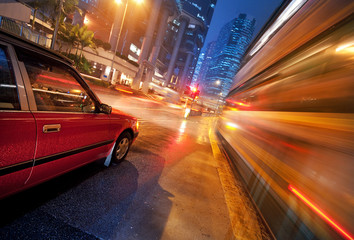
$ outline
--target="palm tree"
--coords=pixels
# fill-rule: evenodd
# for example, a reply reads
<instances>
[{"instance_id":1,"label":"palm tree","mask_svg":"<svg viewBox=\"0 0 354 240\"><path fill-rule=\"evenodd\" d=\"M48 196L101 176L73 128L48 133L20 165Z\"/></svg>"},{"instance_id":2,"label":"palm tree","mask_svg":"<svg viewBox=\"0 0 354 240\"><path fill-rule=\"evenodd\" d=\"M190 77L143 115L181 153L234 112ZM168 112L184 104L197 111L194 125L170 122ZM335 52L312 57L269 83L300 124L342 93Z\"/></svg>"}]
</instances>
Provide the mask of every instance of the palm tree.
<instances>
[{"instance_id":1,"label":"palm tree","mask_svg":"<svg viewBox=\"0 0 354 240\"><path fill-rule=\"evenodd\" d=\"M70 24L66 23L66 24L60 26L58 36L63 42L67 44L66 54L69 55L67 54L71 53L72 48L78 46L78 35L79 25L73 26Z\"/></svg>"},{"instance_id":2,"label":"palm tree","mask_svg":"<svg viewBox=\"0 0 354 240\"><path fill-rule=\"evenodd\" d=\"M83 50L85 47L89 47L93 49L94 51L96 48L96 47L93 41L94 33L94 32L88 30L87 27L88 26L82 26L78 31L78 42L79 42L81 47L80 58L81 59L82 54Z\"/></svg>"},{"instance_id":3,"label":"palm tree","mask_svg":"<svg viewBox=\"0 0 354 240\"><path fill-rule=\"evenodd\" d=\"M37 15L38 10L42 10L38 12L43 16L46 21L49 21L52 27L56 26L57 17L59 12L61 12L59 22L59 28L58 35L62 34L62 38L65 42L65 36L69 33L65 25L65 20L67 16L77 11L82 15L82 11L78 7L78 0L67 0L63 1L63 4L60 10L60 0L30 0L29 5L33 7L34 11L32 23L32 29L34 29L35 20Z\"/></svg>"},{"instance_id":4,"label":"palm tree","mask_svg":"<svg viewBox=\"0 0 354 240\"><path fill-rule=\"evenodd\" d=\"M52 26L54 28L58 27L58 36L60 33L60 29L65 29L65 20L68 16L76 11L82 14L82 10L78 8L78 0L32 0L35 1L41 2L41 7L39 8L43 11L40 12L44 19L49 22ZM59 14L60 18L58 20L58 16ZM58 21L58 26L57 24Z\"/></svg>"},{"instance_id":5,"label":"palm tree","mask_svg":"<svg viewBox=\"0 0 354 240\"><path fill-rule=\"evenodd\" d=\"M59 10L60 1L58 0L31 0L31 1L27 3L32 7L34 8L34 14L32 24L32 29L34 26L35 20L39 9L43 11L41 12L45 12L50 15L48 16L47 16L42 13L42 16L49 21L52 25L53 26L55 26L56 18L57 15ZM65 17L77 11L81 14L82 10L78 8L78 0L67 0L63 1L63 8L61 9L62 13L61 15L63 16L60 20L60 24L63 24Z\"/></svg>"},{"instance_id":6,"label":"palm tree","mask_svg":"<svg viewBox=\"0 0 354 240\"><path fill-rule=\"evenodd\" d=\"M75 26L71 28L70 33L69 31L68 42L70 47L69 48L69 53L71 53L71 52L72 47L78 46L79 42L78 41L78 37L79 25L75 25Z\"/></svg>"}]
</instances>

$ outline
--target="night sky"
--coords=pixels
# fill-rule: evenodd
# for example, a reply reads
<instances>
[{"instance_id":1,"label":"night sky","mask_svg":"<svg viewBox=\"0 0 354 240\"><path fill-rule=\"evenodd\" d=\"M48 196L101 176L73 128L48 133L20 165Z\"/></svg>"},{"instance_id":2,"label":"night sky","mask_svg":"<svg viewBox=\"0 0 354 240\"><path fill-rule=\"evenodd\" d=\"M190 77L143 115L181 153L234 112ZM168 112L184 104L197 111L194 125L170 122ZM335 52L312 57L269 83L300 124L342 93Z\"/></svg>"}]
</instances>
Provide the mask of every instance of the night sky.
<instances>
[{"instance_id":1,"label":"night sky","mask_svg":"<svg viewBox=\"0 0 354 240\"><path fill-rule=\"evenodd\" d=\"M204 46L204 47L211 41L216 40L219 32L223 25L235 18L241 13L244 13L255 18L256 18L256 25L255 32L253 36L254 38L259 31L266 22L276 8L281 4L282 0L218 0L215 9L211 24L208 33Z\"/></svg>"}]
</instances>

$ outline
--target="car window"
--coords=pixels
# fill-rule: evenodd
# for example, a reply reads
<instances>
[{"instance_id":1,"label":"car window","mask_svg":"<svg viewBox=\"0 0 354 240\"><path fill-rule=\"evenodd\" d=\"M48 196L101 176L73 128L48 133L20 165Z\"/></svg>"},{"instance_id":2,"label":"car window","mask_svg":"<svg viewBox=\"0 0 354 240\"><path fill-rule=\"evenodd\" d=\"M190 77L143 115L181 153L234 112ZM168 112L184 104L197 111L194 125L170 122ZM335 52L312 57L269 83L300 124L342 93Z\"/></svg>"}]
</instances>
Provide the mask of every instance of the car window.
<instances>
[{"instance_id":1,"label":"car window","mask_svg":"<svg viewBox=\"0 0 354 240\"><path fill-rule=\"evenodd\" d=\"M38 111L45 111L76 112L95 112L95 107L94 102L91 98L79 83L75 77L75 73L71 68L60 62L45 56L40 55L24 49L16 49L19 60L23 62L26 68L33 91Z\"/></svg>"},{"instance_id":2,"label":"car window","mask_svg":"<svg viewBox=\"0 0 354 240\"><path fill-rule=\"evenodd\" d=\"M11 62L5 46L0 46L0 110L19 110L20 108L19 100L18 95L14 74Z\"/></svg>"}]
</instances>

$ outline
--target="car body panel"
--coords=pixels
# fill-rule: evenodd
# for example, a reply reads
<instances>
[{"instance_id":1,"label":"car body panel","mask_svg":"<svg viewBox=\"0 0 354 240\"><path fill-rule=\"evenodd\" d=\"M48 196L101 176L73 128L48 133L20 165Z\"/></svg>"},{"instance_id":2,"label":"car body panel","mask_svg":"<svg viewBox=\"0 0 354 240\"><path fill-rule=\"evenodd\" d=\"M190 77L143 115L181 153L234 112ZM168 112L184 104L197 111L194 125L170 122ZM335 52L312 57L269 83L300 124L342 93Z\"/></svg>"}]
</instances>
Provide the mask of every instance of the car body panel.
<instances>
[{"instance_id":1,"label":"car body panel","mask_svg":"<svg viewBox=\"0 0 354 240\"><path fill-rule=\"evenodd\" d=\"M33 161L36 141L36 127L33 115L29 112L15 112L17 111L10 112L0 111L0 130L1 134L0 141L0 198L4 193L11 192L15 189L22 187L29 176L33 165Z\"/></svg>"},{"instance_id":2,"label":"car body panel","mask_svg":"<svg viewBox=\"0 0 354 240\"><path fill-rule=\"evenodd\" d=\"M132 134L133 141L138 134L137 119L118 110L106 108L105 112L100 112L102 103L76 70L71 66L70 61L55 53L0 30L0 45L9 52L6 56L8 63L12 64L20 106L15 110L9 110L2 108L0 112L0 199L50 179L59 175L96 160L107 158L113 148L115 143L122 132L127 131ZM72 74L82 88L80 91L93 101L87 110L84 104L81 111L74 112L59 111L54 108L50 110L38 109L38 101L35 97L34 91L39 91L55 94L56 90L34 88L30 80L26 63L18 58L17 52L19 48L32 52L31 56L44 56L52 61L59 62L57 66L61 66ZM57 81L54 87L64 87L63 78L41 74L38 83L50 85L52 81ZM73 96L70 92L56 92L60 95ZM8 105L3 94L3 106ZM7 77L0 80L6 82ZM14 87L14 85L4 85Z\"/></svg>"},{"instance_id":3,"label":"car body panel","mask_svg":"<svg viewBox=\"0 0 354 240\"><path fill-rule=\"evenodd\" d=\"M79 113L34 112L37 124L38 144L35 159L35 168L29 181L29 185L33 182L40 181L62 172L66 169L71 169L85 163L105 157L108 153L109 149L107 145L114 141L113 135L109 133L108 129L110 124L109 116L105 114ZM60 125L60 130L57 132L44 133L43 129L45 125ZM88 158L83 158L84 153L90 147L92 148ZM72 161L64 160L62 156L74 155ZM37 165L42 165L39 167L45 171L38 171ZM67 159L68 157L63 157Z\"/></svg>"}]
</instances>

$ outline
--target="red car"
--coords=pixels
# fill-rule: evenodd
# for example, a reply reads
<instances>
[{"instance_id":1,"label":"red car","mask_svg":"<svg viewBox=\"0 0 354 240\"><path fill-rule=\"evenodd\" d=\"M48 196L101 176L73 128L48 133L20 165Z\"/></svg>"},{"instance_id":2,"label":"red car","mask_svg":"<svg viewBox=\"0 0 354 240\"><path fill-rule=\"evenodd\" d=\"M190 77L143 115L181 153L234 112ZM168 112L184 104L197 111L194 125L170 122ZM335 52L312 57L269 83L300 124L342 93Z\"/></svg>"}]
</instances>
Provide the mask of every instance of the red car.
<instances>
[{"instance_id":1,"label":"red car","mask_svg":"<svg viewBox=\"0 0 354 240\"><path fill-rule=\"evenodd\" d=\"M80 75L71 65L71 61L51 51L16 37L0 30L0 198L35 185L96 160L104 159L107 166L111 160L122 161L128 153L130 146L138 135L138 123L137 119L100 102L100 101Z\"/></svg>"}]
</instances>

